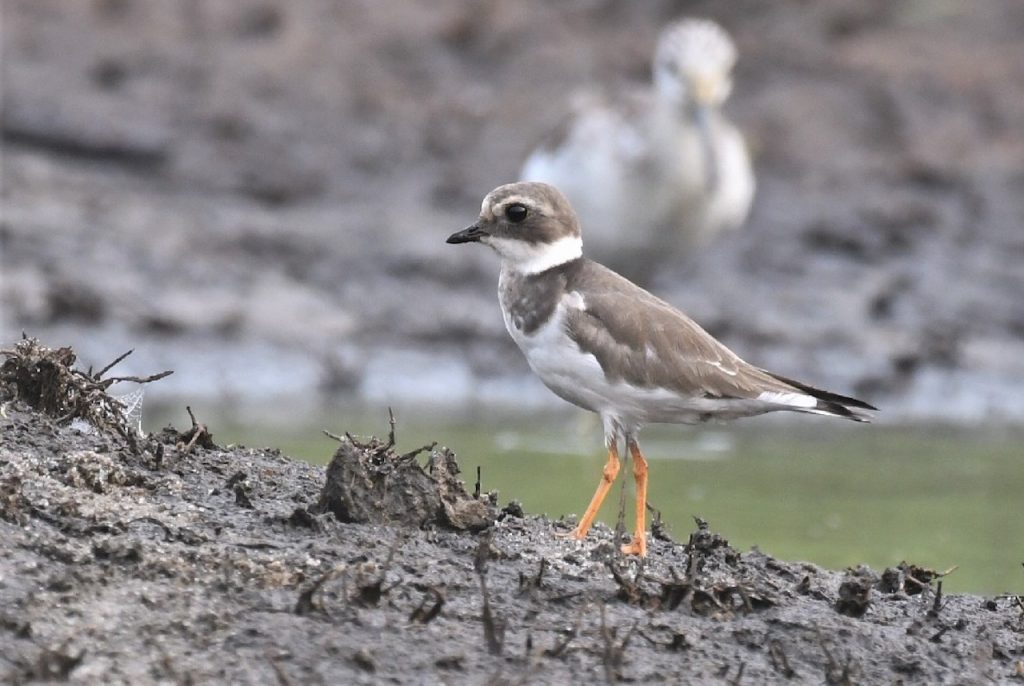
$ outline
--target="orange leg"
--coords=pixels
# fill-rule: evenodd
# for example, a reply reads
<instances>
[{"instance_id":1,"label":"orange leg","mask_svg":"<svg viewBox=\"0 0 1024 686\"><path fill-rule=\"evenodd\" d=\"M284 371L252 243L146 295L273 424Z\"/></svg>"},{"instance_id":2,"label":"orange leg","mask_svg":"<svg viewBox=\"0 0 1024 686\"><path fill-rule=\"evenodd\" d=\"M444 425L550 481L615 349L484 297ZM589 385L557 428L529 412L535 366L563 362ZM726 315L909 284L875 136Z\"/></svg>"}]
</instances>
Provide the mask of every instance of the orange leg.
<instances>
[{"instance_id":1,"label":"orange leg","mask_svg":"<svg viewBox=\"0 0 1024 686\"><path fill-rule=\"evenodd\" d=\"M632 542L622 546L622 553L629 555L646 556L646 533L645 528L648 475L648 464L634 439L628 439L627 444L633 462L634 474L636 485L636 517L635 530Z\"/></svg>"},{"instance_id":2,"label":"orange leg","mask_svg":"<svg viewBox=\"0 0 1024 686\"><path fill-rule=\"evenodd\" d=\"M603 469L602 478L589 505L577 526L568 536L577 539L583 539L587 534L598 511L620 470L620 464L617 446L614 441L608 448L608 459Z\"/></svg>"}]
</instances>

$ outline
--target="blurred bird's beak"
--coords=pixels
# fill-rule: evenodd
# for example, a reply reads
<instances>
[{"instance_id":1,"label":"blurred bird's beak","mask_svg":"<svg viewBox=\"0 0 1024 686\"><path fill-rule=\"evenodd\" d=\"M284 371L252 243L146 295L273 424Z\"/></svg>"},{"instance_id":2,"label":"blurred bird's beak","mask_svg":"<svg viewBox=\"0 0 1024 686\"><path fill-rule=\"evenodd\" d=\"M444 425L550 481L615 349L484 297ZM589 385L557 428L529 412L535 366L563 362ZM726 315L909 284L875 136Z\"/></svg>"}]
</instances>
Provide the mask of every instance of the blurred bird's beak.
<instances>
[{"instance_id":1,"label":"blurred bird's beak","mask_svg":"<svg viewBox=\"0 0 1024 686\"><path fill-rule=\"evenodd\" d=\"M714 103L715 87L714 79L705 75L701 76L694 75L691 79L690 87L692 91L694 101L701 107L709 107Z\"/></svg>"},{"instance_id":2,"label":"blurred bird's beak","mask_svg":"<svg viewBox=\"0 0 1024 686\"><path fill-rule=\"evenodd\" d=\"M481 239L489 234L481 229L478 225L475 224L461 231L455 233L448 237L446 241L449 244L456 244L474 242L479 242Z\"/></svg>"},{"instance_id":3,"label":"blurred bird's beak","mask_svg":"<svg viewBox=\"0 0 1024 686\"><path fill-rule=\"evenodd\" d=\"M712 125L712 100L714 91L710 80L705 78L695 78L692 83L693 99L695 104L694 113L694 121L698 129L704 167L704 177L705 187L708 192L715 192L719 184L719 174L718 155Z\"/></svg>"}]
</instances>

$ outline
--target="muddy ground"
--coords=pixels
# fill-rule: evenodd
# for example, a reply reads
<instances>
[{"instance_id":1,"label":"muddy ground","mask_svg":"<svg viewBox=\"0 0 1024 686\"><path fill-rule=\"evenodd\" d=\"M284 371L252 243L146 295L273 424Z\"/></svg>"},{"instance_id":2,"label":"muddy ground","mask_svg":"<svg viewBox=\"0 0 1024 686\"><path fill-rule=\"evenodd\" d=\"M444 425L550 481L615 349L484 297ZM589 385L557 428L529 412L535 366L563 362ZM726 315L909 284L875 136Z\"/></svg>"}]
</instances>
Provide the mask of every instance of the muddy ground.
<instances>
[{"instance_id":1,"label":"muddy ground","mask_svg":"<svg viewBox=\"0 0 1024 686\"><path fill-rule=\"evenodd\" d=\"M885 419L1024 420L1024 230L1024 98L1024 6L1017 0L863 2L653 1L431 0L385 3L316 0L98 1L8 0L3 3L0 339L10 341L22 329L74 344L83 357L98 363L133 345L140 368L176 368L164 388L191 400L212 395L346 394L375 402L405 398L558 404L535 383L505 332L494 300L496 264L487 251L453 250L443 238L473 221L485 192L513 178L526 152L562 117L577 90L644 82L659 27L684 13L715 17L735 36L741 56L728 113L744 129L754 152L759 188L748 227L689 262L656 266L654 290L686 310L752 362L883 405Z\"/></svg>"},{"instance_id":2,"label":"muddy ground","mask_svg":"<svg viewBox=\"0 0 1024 686\"><path fill-rule=\"evenodd\" d=\"M402 446L400 426L388 440L339 436L339 448L327 469L290 459L276 450L219 445L201 420L146 436L124 435L113 415L99 421L105 428L72 428L67 424L104 395L65 393L47 405L25 388L96 388L102 373L37 384L47 366L33 361L22 374L7 356L0 377L0 682L70 681L76 683L592 683L599 682L750 683L1010 683L1024 678L1024 606L1019 598L942 594L937 573L908 564L879 573L865 568L839 571L775 559L765 552L736 550L704 523L674 535L657 526L644 562L618 554L615 532L600 524L583 543L558 538L574 520L547 520L458 481L456 455L442 446Z\"/></svg>"}]
</instances>

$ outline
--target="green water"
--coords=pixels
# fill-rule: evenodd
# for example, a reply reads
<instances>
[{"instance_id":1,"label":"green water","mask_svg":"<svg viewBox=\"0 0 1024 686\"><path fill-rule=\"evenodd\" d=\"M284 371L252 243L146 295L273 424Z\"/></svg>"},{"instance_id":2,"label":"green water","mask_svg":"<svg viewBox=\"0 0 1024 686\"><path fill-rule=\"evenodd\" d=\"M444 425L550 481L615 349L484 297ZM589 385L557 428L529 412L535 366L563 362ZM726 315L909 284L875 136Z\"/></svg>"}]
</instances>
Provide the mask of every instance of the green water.
<instances>
[{"instance_id":1,"label":"green water","mask_svg":"<svg viewBox=\"0 0 1024 686\"><path fill-rule=\"evenodd\" d=\"M816 419L787 423L761 418L710 431L658 426L644 432L641 443L650 463L649 503L660 509L675 538L685 540L698 514L741 550L755 546L783 559L811 561L835 569L863 563L880 570L904 560L939 570L958 567L945 581L944 590L993 594L1024 591L1024 452L1019 431L996 430L956 431L940 428L902 428L850 425ZM479 465L485 490L499 489L502 501L520 499L527 512L557 515L582 512L594 491L605 459L598 421L587 414L513 418L482 415L463 422L437 417L416 419L415 411L400 414L397 436L399 450L405 451L436 440L457 451L466 481L472 484ZM386 414L373 419L340 411L327 418L282 426L227 421L214 433L219 442L278 447L288 455L318 463L328 461L336 444L319 430L383 436L387 431ZM598 518L613 526L618 512L619 492L617 483ZM619 476L632 488L629 468ZM632 511L632 492L627 493L627 513Z\"/></svg>"}]
</instances>

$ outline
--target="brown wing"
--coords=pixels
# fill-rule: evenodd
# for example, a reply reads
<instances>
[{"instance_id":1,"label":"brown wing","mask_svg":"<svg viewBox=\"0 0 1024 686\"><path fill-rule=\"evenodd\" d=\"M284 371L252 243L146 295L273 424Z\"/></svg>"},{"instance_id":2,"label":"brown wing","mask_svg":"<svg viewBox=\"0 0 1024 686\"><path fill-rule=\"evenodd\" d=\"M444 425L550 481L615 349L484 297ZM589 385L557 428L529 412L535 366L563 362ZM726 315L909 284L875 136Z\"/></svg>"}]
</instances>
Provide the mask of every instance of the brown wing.
<instances>
[{"instance_id":1,"label":"brown wing","mask_svg":"<svg viewBox=\"0 0 1024 686\"><path fill-rule=\"evenodd\" d=\"M642 387L664 388L686 395L728 398L753 398L765 391L793 392L794 387L745 362L677 309L607 269L591 262L568 285L568 290L582 289L585 293L583 309L570 310L567 323L569 335L582 350L594 354L608 377Z\"/></svg>"}]
</instances>

